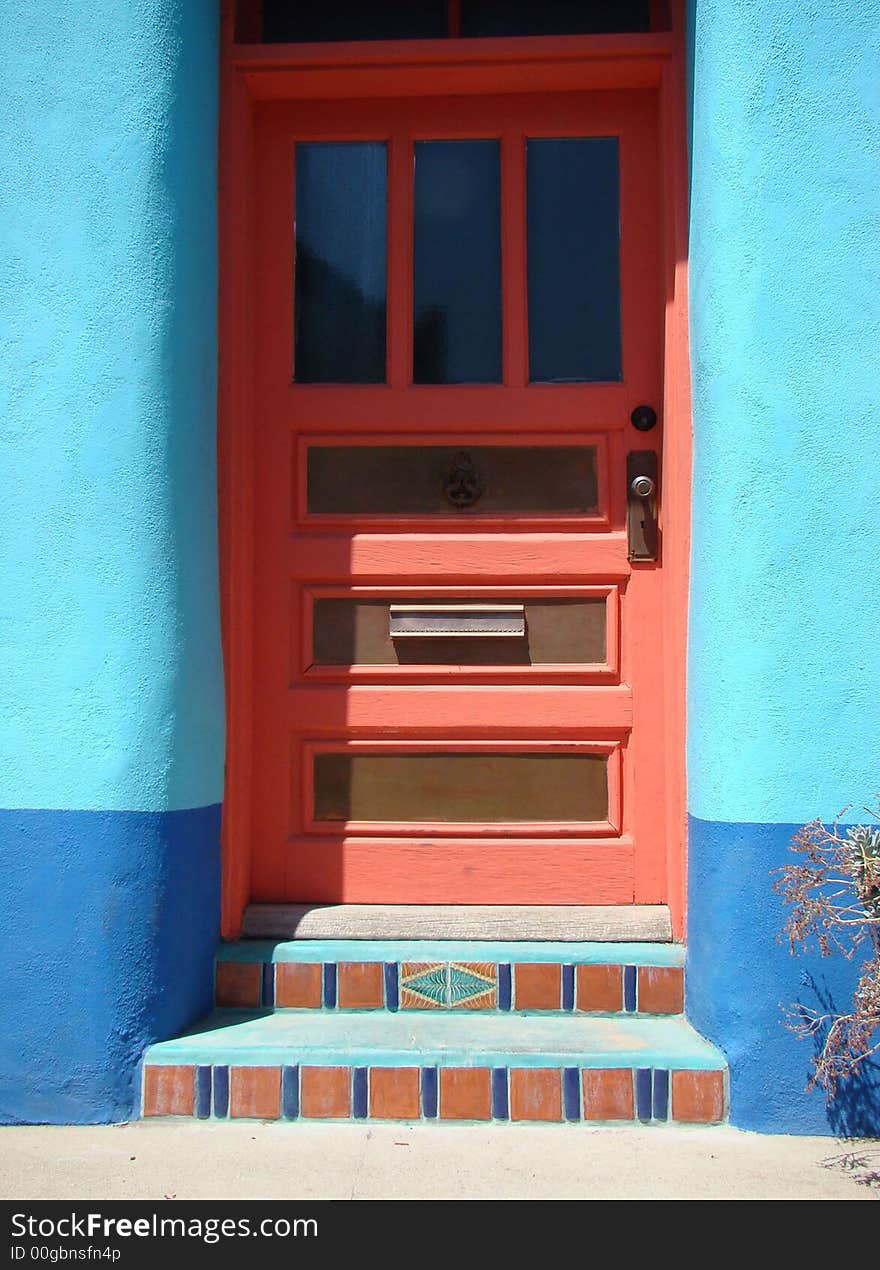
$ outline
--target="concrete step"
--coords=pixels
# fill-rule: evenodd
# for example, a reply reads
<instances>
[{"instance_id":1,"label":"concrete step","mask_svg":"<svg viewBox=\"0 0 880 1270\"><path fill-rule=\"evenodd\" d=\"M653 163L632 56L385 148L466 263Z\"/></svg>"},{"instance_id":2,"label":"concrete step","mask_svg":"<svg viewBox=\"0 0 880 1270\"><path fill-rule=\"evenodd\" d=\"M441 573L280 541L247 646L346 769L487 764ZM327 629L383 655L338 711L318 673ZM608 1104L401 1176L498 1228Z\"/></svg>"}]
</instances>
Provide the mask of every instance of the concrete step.
<instances>
[{"instance_id":1,"label":"concrete step","mask_svg":"<svg viewBox=\"0 0 880 1270\"><path fill-rule=\"evenodd\" d=\"M716 1123L726 1116L726 1074L723 1056L682 1018L608 1017L414 1011L359 1013L221 1010L181 1037L150 1046L144 1058L143 1115L181 1115L201 1118L318 1119L374 1119L442 1121L671 1122Z\"/></svg>"},{"instance_id":2,"label":"concrete step","mask_svg":"<svg viewBox=\"0 0 880 1270\"><path fill-rule=\"evenodd\" d=\"M667 905L522 906L458 905L250 904L244 915L241 932L244 938L299 939L445 939L578 942L592 941L615 942L671 942L672 934L671 914Z\"/></svg>"},{"instance_id":3,"label":"concrete step","mask_svg":"<svg viewBox=\"0 0 880 1270\"><path fill-rule=\"evenodd\" d=\"M683 1008L684 949L680 945L653 943L439 940L337 940L245 941L221 946L216 959L215 998L217 1007L345 1011L350 1010L507 1012L524 1010L573 1014L680 1014Z\"/></svg>"}]
</instances>

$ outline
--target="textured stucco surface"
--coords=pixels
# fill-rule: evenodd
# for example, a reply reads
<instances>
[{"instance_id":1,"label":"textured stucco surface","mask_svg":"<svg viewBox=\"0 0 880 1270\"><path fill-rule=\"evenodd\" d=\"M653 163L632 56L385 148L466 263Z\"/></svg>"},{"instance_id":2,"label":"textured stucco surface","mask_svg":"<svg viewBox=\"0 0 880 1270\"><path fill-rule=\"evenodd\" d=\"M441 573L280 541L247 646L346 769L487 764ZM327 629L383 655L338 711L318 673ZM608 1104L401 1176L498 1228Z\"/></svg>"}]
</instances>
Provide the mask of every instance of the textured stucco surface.
<instances>
[{"instance_id":1,"label":"textured stucco surface","mask_svg":"<svg viewBox=\"0 0 880 1270\"><path fill-rule=\"evenodd\" d=\"M123 1120L137 1107L137 1064L144 1045L179 1029L207 1007L218 921L219 813L223 771L223 693L219 638L215 492L217 5L214 0L57 0L50 6L1 0L3 129L0 135L0 408L4 449L0 509L0 933L0 1120Z\"/></svg>"},{"instance_id":2,"label":"textured stucco surface","mask_svg":"<svg viewBox=\"0 0 880 1270\"><path fill-rule=\"evenodd\" d=\"M775 941L785 915L771 891L771 871L786 862L791 834L798 825L855 803L852 820L880 788L880 654L875 537L880 440L876 408L880 278L880 11L872 0L692 0L690 317L695 446L688 708L689 857L688 1015L731 1059L732 1120L743 1127L796 1132L853 1131L880 1123L878 1072L826 1109L821 1093L804 1094L811 1049L785 1032L779 1005L799 998L814 1007L824 995L842 1009L850 996L854 970L832 959L793 958Z\"/></svg>"},{"instance_id":3,"label":"textured stucco surface","mask_svg":"<svg viewBox=\"0 0 880 1270\"><path fill-rule=\"evenodd\" d=\"M217 615L215 412L216 348L216 5L213 0L58 0L50 9L21 0L3 0L0 220L3 226L0 301L0 413L7 450L0 492L2 625L0 639L0 807L163 810L212 804L222 797L222 682Z\"/></svg>"},{"instance_id":4,"label":"textured stucco surface","mask_svg":"<svg viewBox=\"0 0 880 1270\"><path fill-rule=\"evenodd\" d=\"M880 10L873 0L696 0L690 269L695 459L693 505L693 579L690 614L689 809L700 818L732 821L787 822L835 815L844 805L868 799L880 789L880 641L877 637L876 536L880 430L877 413L880 270Z\"/></svg>"}]
</instances>

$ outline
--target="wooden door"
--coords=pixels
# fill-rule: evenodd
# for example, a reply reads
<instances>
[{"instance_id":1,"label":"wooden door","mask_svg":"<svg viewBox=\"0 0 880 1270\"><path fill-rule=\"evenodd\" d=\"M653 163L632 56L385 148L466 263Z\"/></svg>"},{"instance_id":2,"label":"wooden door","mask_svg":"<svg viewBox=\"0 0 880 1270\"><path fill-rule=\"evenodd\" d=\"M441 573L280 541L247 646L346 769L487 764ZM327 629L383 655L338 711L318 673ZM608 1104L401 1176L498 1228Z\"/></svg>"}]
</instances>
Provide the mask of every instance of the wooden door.
<instances>
[{"instance_id":1,"label":"wooden door","mask_svg":"<svg viewBox=\"0 0 880 1270\"><path fill-rule=\"evenodd\" d=\"M264 104L256 116L254 724L252 794L252 898L258 901L537 904L661 902L665 897L662 563L627 560L627 452L659 450L659 429L638 433L629 421L635 407L663 402L655 96L636 91Z\"/></svg>"}]
</instances>

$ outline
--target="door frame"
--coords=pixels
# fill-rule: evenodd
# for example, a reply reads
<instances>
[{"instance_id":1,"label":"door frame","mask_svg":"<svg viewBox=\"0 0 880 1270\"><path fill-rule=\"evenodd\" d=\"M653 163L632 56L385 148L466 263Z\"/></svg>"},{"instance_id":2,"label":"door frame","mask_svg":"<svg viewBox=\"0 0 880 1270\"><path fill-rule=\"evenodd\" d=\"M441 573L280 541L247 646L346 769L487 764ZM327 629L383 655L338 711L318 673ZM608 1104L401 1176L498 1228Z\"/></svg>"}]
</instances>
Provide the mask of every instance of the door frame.
<instances>
[{"instance_id":1,"label":"door frame","mask_svg":"<svg viewBox=\"0 0 880 1270\"><path fill-rule=\"evenodd\" d=\"M263 101L512 92L652 88L657 92L663 201L661 212L661 262L665 315L663 332L663 474L664 578L663 591L666 818L668 902L675 939L684 938L686 903L686 825L685 712L688 580L690 536L691 424L687 305L687 227L688 205L684 0L672 0L671 31L639 34L468 40L404 41L309 46L236 43L242 20L235 0L223 0L221 29L219 180L219 283L218 470L220 585L227 730L223 812L221 935L236 940L251 891L250 813L253 700L252 676L254 536L254 216L254 134Z\"/></svg>"}]
</instances>

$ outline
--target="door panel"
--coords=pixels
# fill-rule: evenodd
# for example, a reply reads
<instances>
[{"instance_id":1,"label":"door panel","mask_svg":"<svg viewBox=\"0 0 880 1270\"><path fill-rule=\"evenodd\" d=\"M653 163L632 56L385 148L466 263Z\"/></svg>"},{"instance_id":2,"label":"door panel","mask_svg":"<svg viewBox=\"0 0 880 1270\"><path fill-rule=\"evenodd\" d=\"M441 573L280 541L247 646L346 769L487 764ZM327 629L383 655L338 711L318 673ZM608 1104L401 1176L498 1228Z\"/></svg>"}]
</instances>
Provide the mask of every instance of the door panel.
<instances>
[{"instance_id":1,"label":"door panel","mask_svg":"<svg viewBox=\"0 0 880 1270\"><path fill-rule=\"evenodd\" d=\"M628 421L635 405L662 403L656 103L651 92L273 104L258 111L257 161L255 625L253 799L253 899L389 903L626 903L664 900L661 563L629 564L625 529L627 449L659 448L659 432L636 434ZM467 615L476 606L514 605L523 617L513 637L478 631L411 639L391 634L392 604ZM377 225L387 227L384 280L377 275Z\"/></svg>"}]
</instances>

